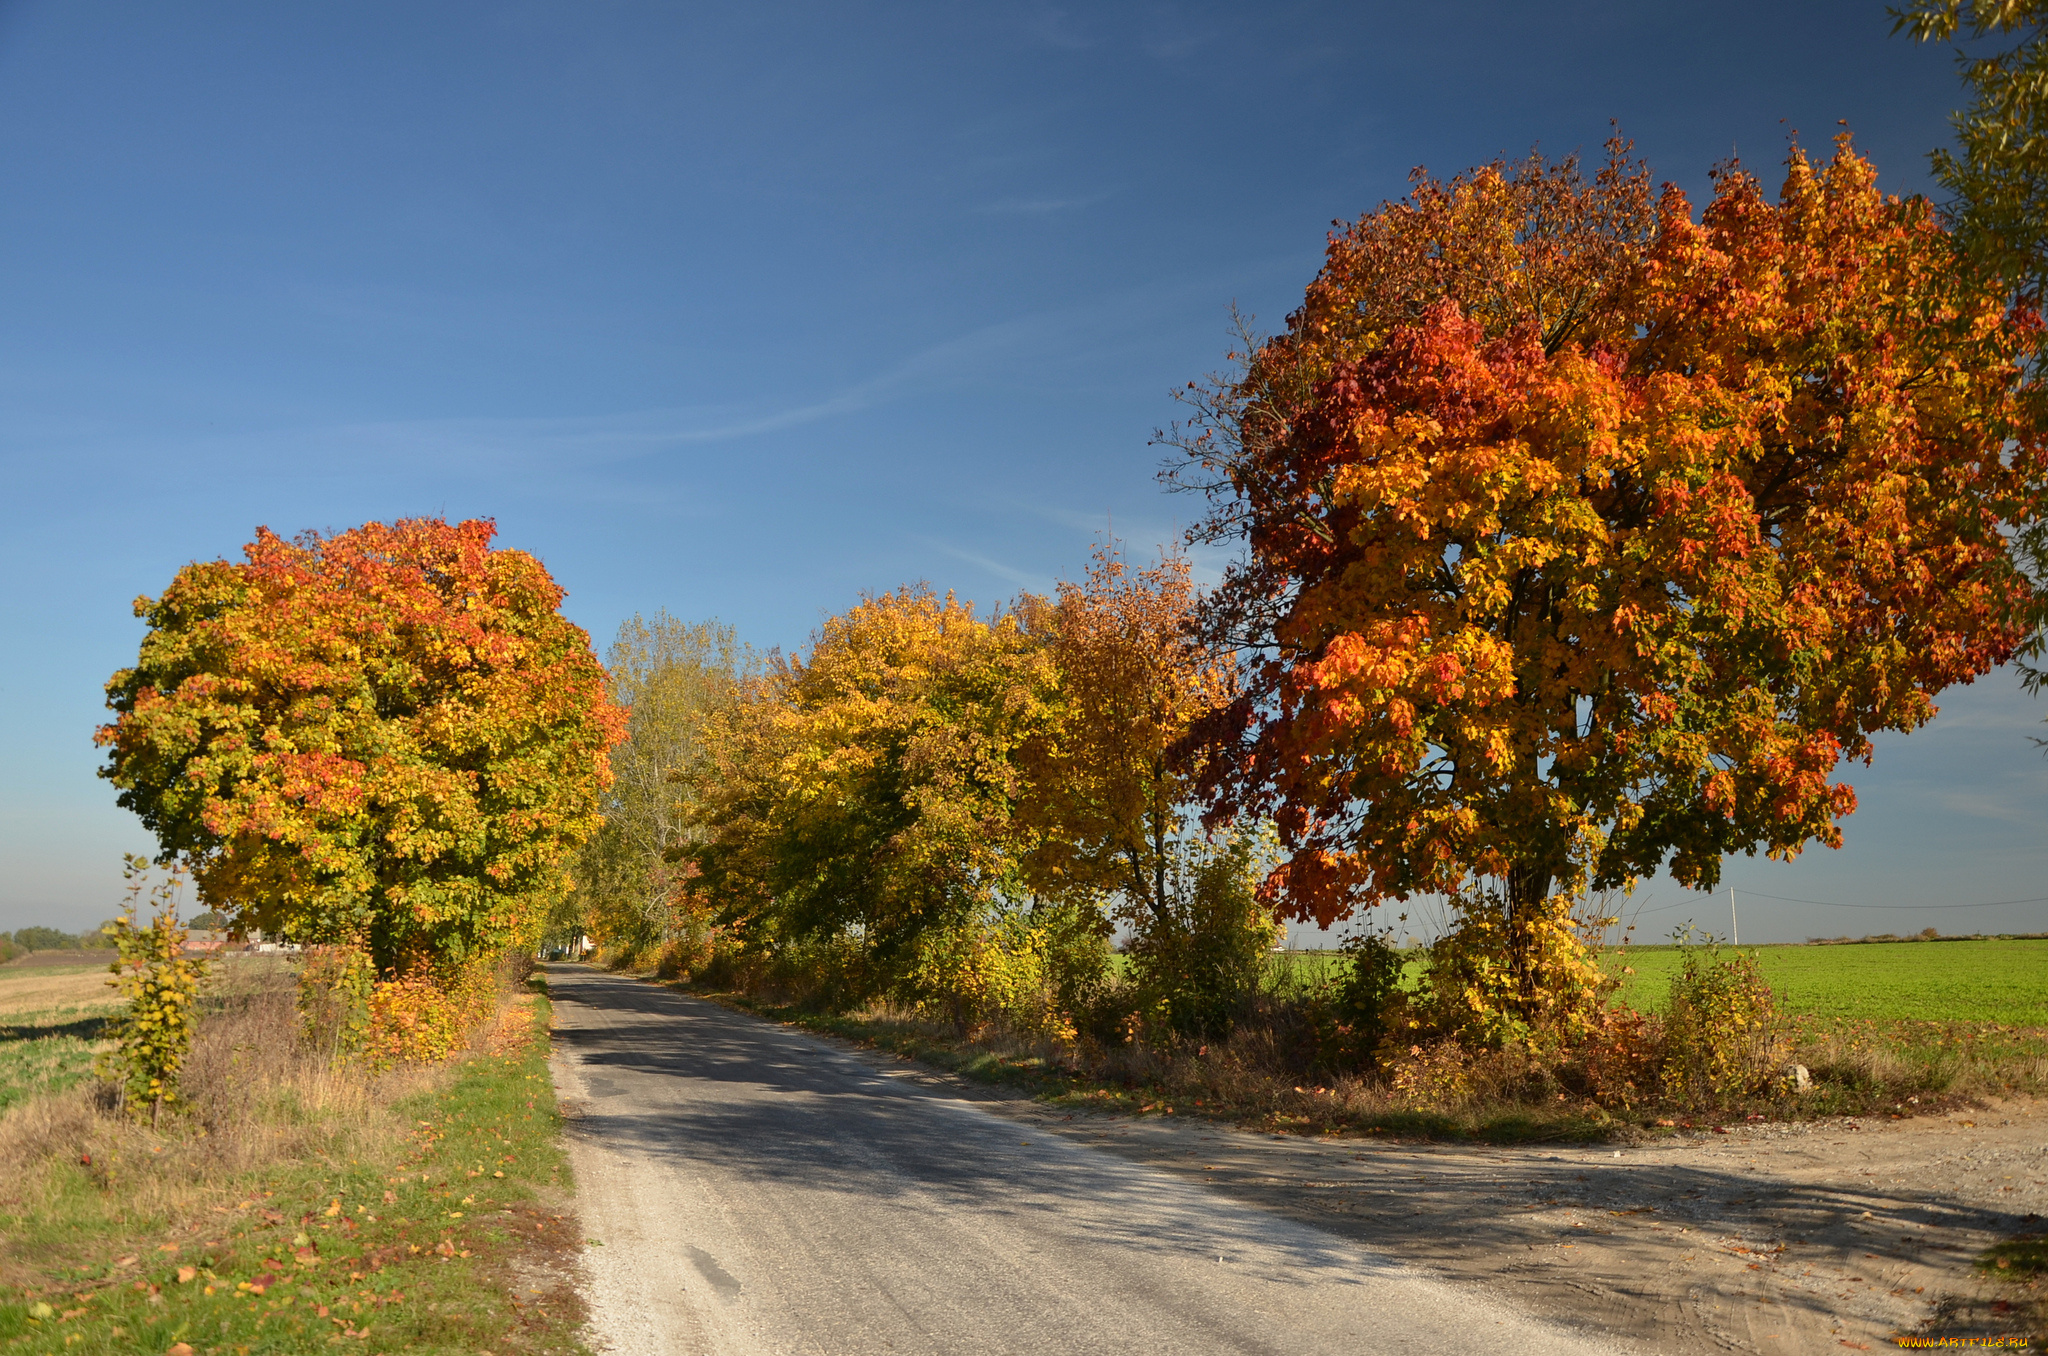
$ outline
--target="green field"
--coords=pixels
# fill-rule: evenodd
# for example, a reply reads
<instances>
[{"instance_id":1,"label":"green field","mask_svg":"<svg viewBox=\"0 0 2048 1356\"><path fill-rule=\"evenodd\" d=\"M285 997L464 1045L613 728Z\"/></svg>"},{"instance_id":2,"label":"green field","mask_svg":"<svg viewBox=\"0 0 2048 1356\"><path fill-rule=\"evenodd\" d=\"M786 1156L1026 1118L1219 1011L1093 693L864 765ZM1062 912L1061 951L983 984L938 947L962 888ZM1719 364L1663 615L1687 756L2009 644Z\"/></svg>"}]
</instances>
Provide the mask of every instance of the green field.
<instances>
[{"instance_id":1,"label":"green field","mask_svg":"<svg viewBox=\"0 0 2048 1356\"><path fill-rule=\"evenodd\" d=\"M88 1075L97 1051L103 1047L105 1022L118 1009L118 1002L106 985L105 965L25 967L18 963L0 970L0 1110L38 1093L60 1091Z\"/></svg>"},{"instance_id":2,"label":"green field","mask_svg":"<svg viewBox=\"0 0 2048 1356\"><path fill-rule=\"evenodd\" d=\"M1782 1010L1792 1015L1856 1021L1929 1021L2048 1027L2048 939L2012 939L1750 947ZM1680 961L1677 948L1629 947L1625 962L1632 971L1620 991L1621 1000L1643 1010L1661 1009ZM1608 965L1622 958L1609 953Z\"/></svg>"},{"instance_id":3,"label":"green field","mask_svg":"<svg viewBox=\"0 0 2048 1356\"><path fill-rule=\"evenodd\" d=\"M13 1015L0 1019L0 1110L40 1093L61 1091L88 1075L101 1043L107 1015L73 1009Z\"/></svg>"}]
</instances>

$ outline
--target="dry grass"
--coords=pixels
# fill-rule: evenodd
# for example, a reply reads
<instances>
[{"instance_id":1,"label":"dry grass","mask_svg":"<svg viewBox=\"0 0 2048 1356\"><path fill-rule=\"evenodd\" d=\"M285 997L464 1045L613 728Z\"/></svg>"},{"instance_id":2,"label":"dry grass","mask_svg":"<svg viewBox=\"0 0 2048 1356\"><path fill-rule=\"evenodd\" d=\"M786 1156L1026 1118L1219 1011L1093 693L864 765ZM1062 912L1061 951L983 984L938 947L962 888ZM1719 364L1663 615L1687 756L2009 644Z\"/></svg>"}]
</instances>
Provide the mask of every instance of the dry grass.
<instances>
[{"instance_id":1,"label":"dry grass","mask_svg":"<svg viewBox=\"0 0 2048 1356\"><path fill-rule=\"evenodd\" d=\"M46 1271L51 1254L106 1230L165 1223L202 1212L249 1172L285 1162L344 1162L397 1155L408 1129L391 1108L396 1099L432 1086L440 1071L408 1070L372 1079L311 1049L300 1039L293 972L281 964L232 966L215 982L182 1079L183 1108L158 1130L117 1110L105 1085L89 1084L28 1101L0 1116L0 1180L9 1183L7 1207L65 1224L53 1237L17 1236L0 1245L0 1279L20 1284L23 1271ZM78 1164L97 1191L79 1192L77 1173L50 1170Z\"/></svg>"},{"instance_id":2,"label":"dry grass","mask_svg":"<svg viewBox=\"0 0 2048 1356\"><path fill-rule=\"evenodd\" d=\"M201 1353L315 1353L352 1338L358 1350L572 1352L580 1311L569 1269L576 1229L563 1196L566 1167L555 1141L559 1119L546 1073L546 1009L531 991L508 998L455 1060L375 1075L304 1040L292 967L268 962L225 966L212 983L183 1080L184 1101L155 1128L124 1113L98 1085L38 1097L0 1117L0 1346L62 1337L81 1356L194 1347Z\"/></svg>"},{"instance_id":3,"label":"dry grass","mask_svg":"<svg viewBox=\"0 0 2048 1356\"><path fill-rule=\"evenodd\" d=\"M1648 1023L1630 1057L1642 1093L1616 1094L1617 1082L1594 1077L1600 1045L1553 1059L1518 1050L1467 1050L1447 1041L1411 1051L1383 1051L1379 1067L1330 1059L1303 995L1278 984L1261 995L1227 1040L1056 1043L991 1022L968 1032L905 1005L880 1001L843 1015L819 1014L762 992L705 994L766 1015L866 1042L985 1081L1022 1085L1057 1102L1128 1112L1203 1115L1292 1133L1370 1133L1507 1142L1628 1138L1682 1121L1725 1122L1756 1116L1779 1120L1846 1114L1912 1114L2018 1094L2048 1094L2048 1033L2022 1028L1961 1028L1955 1024L1847 1026L1802 1020L1783 1032L1754 1092L1716 1094L1713 1106L1658 1087L1659 1027ZM1808 1066L1814 1081L1810 1091L1796 1094L1777 1074L1791 1062Z\"/></svg>"}]
</instances>

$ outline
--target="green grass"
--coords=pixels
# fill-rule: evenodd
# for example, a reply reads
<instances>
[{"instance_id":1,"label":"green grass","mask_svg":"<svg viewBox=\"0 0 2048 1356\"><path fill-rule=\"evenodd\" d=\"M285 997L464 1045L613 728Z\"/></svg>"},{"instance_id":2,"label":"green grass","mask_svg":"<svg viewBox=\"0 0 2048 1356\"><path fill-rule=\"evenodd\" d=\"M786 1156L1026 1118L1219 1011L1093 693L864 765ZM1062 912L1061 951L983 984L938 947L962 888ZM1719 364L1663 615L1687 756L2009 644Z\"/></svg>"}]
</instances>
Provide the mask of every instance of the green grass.
<instances>
[{"instance_id":1,"label":"green grass","mask_svg":"<svg viewBox=\"0 0 2048 1356\"><path fill-rule=\"evenodd\" d=\"M96 1054L104 1046L103 1033L114 1005L71 1006L39 1012L11 1014L0 1019L0 1111L38 1094L62 1091L88 1075Z\"/></svg>"},{"instance_id":2,"label":"green grass","mask_svg":"<svg viewBox=\"0 0 2048 1356\"><path fill-rule=\"evenodd\" d=\"M1922 1021L2048 1027L2048 940L2013 939L1751 947L1781 1009L1790 1015L1849 1021ZM1625 977L1619 999L1641 1010L1662 1010L1680 957L1675 947L1630 947L1625 962L1634 973ZM1612 969L1619 957L1611 952L1603 961Z\"/></svg>"},{"instance_id":3,"label":"green grass","mask_svg":"<svg viewBox=\"0 0 2048 1356\"><path fill-rule=\"evenodd\" d=\"M545 1204L567 1186L567 1166L557 1144L558 1118L546 1063L546 1000L534 1003L534 1037L500 1054L479 1054L458 1067L444 1088L399 1105L414 1129L409 1152L385 1162L290 1162L234 1184L235 1192L194 1220L123 1218L105 1203L119 1188L120 1166L58 1165L55 1198L24 1214L25 1199L0 1200L0 1228L17 1265L47 1256L41 1276L0 1302L0 1352L162 1353L184 1342L198 1355L354 1351L450 1353L576 1352L574 1294L520 1296L511 1288L512 1264L523 1255L575 1247L574 1222Z\"/></svg>"}]
</instances>

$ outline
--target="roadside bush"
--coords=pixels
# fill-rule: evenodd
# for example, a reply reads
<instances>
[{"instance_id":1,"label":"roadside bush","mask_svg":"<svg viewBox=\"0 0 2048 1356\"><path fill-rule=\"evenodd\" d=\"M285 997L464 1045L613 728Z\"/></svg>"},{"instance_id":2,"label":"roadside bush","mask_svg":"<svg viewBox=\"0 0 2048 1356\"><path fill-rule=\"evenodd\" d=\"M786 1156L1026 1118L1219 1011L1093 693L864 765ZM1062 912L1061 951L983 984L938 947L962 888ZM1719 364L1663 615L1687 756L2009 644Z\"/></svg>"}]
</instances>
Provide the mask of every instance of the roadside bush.
<instances>
[{"instance_id":1,"label":"roadside bush","mask_svg":"<svg viewBox=\"0 0 2048 1356\"><path fill-rule=\"evenodd\" d=\"M1660 1020L1624 1007L1604 1006L1572 1045L1561 1052L1557 1070L1558 1081L1570 1091L1614 1110L1630 1110L1654 1100L1660 1090L1663 1052L1663 1028Z\"/></svg>"},{"instance_id":2,"label":"roadside bush","mask_svg":"<svg viewBox=\"0 0 2048 1356\"><path fill-rule=\"evenodd\" d=\"M1772 1083L1779 1023L1771 991L1760 973L1755 953L1725 953L1717 943L1694 944L1688 931L1673 936L1682 948L1681 966L1673 978L1664 1019L1662 1079L1667 1095L1697 1106L1721 1105L1765 1090Z\"/></svg>"},{"instance_id":3,"label":"roadside bush","mask_svg":"<svg viewBox=\"0 0 2048 1356\"><path fill-rule=\"evenodd\" d=\"M1216 841L1184 844L1173 865L1174 883L1158 906L1134 908L1129 916L1133 929L1129 950L1140 1018L1161 1022L1174 1033L1185 1038L1212 1039L1227 1036L1260 987L1273 945L1283 931L1257 897L1257 886L1264 873L1259 857L1264 844L1248 833Z\"/></svg>"},{"instance_id":4,"label":"roadside bush","mask_svg":"<svg viewBox=\"0 0 2048 1356\"><path fill-rule=\"evenodd\" d=\"M370 1020L375 978L374 967L368 952L360 947L328 945L308 947L299 956L297 1008L301 1026L311 1046L336 1058L361 1051Z\"/></svg>"},{"instance_id":5,"label":"roadside bush","mask_svg":"<svg viewBox=\"0 0 2048 1356\"><path fill-rule=\"evenodd\" d=\"M1332 1004L1337 1021L1344 1025L1346 1038L1360 1051L1371 1052L1397 1027L1406 1010L1407 996L1401 985L1406 960L1383 934L1364 932L1345 939L1340 948L1344 962Z\"/></svg>"},{"instance_id":6,"label":"roadside bush","mask_svg":"<svg viewBox=\"0 0 2048 1356\"><path fill-rule=\"evenodd\" d=\"M1389 1051L1383 1059L1391 1092L1411 1110L1457 1110L1471 1097L1476 1066L1473 1052L1466 1050L1454 1036L1425 1044L1413 1045Z\"/></svg>"},{"instance_id":7,"label":"roadside bush","mask_svg":"<svg viewBox=\"0 0 2048 1356\"><path fill-rule=\"evenodd\" d=\"M496 1005L498 959L485 958L458 966L449 966L439 972L424 966L408 974L372 985L360 1052L371 1069L386 1070L408 1063L439 1063L465 1046L472 1030L488 1018Z\"/></svg>"},{"instance_id":8,"label":"roadside bush","mask_svg":"<svg viewBox=\"0 0 2048 1356\"><path fill-rule=\"evenodd\" d=\"M1429 948L1423 987L1410 1007L1409 1028L1454 1038L1468 1048L1556 1048L1577 1042L1594 1029L1608 988L1566 896L1554 896L1541 906L1510 916L1497 892L1477 891L1451 900L1455 920L1449 932Z\"/></svg>"},{"instance_id":9,"label":"roadside bush","mask_svg":"<svg viewBox=\"0 0 2048 1356\"><path fill-rule=\"evenodd\" d=\"M657 978L665 981L686 980L709 964L717 948L719 930L710 912L694 901L686 901L676 911L670 935L657 952L655 969Z\"/></svg>"},{"instance_id":10,"label":"roadside bush","mask_svg":"<svg viewBox=\"0 0 2048 1356\"><path fill-rule=\"evenodd\" d=\"M1056 933L1026 913L1016 912L989 919L978 919L951 930L927 932L920 940L911 971L903 986L906 994L922 1010L942 1012L962 1034L998 1018L1023 1034L1070 1041L1076 1031L1059 993L1060 968Z\"/></svg>"},{"instance_id":11,"label":"roadside bush","mask_svg":"<svg viewBox=\"0 0 2048 1356\"><path fill-rule=\"evenodd\" d=\"M795 1005L812 1011L845 1011L876 997L881 988L867 948L858 937L842 935L804 938L783 942L766 962L766 984Z\"/></svg>"}]
</instances>

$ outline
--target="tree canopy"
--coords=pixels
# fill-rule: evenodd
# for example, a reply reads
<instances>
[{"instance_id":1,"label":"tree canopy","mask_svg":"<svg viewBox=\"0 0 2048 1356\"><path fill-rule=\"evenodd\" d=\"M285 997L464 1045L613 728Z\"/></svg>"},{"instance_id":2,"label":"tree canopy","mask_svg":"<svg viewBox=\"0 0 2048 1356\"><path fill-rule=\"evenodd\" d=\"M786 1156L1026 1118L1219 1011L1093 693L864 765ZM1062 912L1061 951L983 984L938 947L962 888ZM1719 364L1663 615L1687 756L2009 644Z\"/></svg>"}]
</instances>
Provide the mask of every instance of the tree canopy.
<instances>
[{"instance_id":1,"label":"tree canopy","mask_svg":"<svg viewBox=\"0 0 2048 1356\"><path fill-rule=\"evenodd\" d=\"M1845 138L1824 165L1794 148L1776 202L1739 165L1722 166L1702 216L1670 185L1657 195L1620 143L1590 183L1573 163L1495 164L1443 183L1418 173L1412 194L1342 229L1287 331L1249 349L1242 371L1198 390L1178 478L1212 497L1199 537L1244 548L1202 615L1208 641L1247 648L1245 691L1202 729L1217 814L1272 813L1291 856L1268 882L1275 903L1325 925L1381 900L1499 880L1510 913L1565 890L1622 883L1664 865L1686 886L1712 887L1724 853L1835 844L1854 791L1831 777L1842 758L1869 758L1872 732L1913 729L1935 714L1934 695L2009 658L2027 635L2032 593L2005 536L2034 522L2044 449L2023 379L2039 317L1956 266L1955 244L1926 202L1885 197Z\"/></svg>"},{"instance_id":2,"label":"tree canopy","mask_svg":"<svg viewBox=\"0 0 2048 1356\"><path fill-rule=\"evenodd\" d=\"M685 623L659 610L649 619L637 614L621 624L606 665L612 699L628 716L628 738L611 753L612 782L600 801L605 825L578 853L575 874L579 888L562 902L571 917L558 920L554 935L586 930L614 950L632 950L660 942L670 927L679 892L692 868L683 858L696 838L694 777L707 756L704 740L708 723L738 700L739 683L759 666L751 651L739 642L733 627L716 622Z\"/></svg>"},{"instance_id":3,"label":"tree canopy","mask_svg":"<svg viewBox=\"0 0 2048 1356\"><path fill-rule=\"evenodd\" d=\"M691 852L707 893L729 921L757 923L793 939L856 936L881 975L900 972L923 935L959 925L1014 888L1017 878L1011 811L1022 784L1013 754L1044 725L1054 677L1042 649L1014 612L979 619L969 603L910 586L868 599L827 621L804 658L775 660L715 733L704 773L704 842Z\"/></svg>"},{"instance_id":4,"label":"tree canopy","mask_svg":"<svg viewBox=\"0 0 2048 1356\"><path fill-rule=\"evenodd\" d=\"M106 688L115 719L96 734L109 753L103 772L161 843L160 861L187 860L204 903L293 940L365 947L385 972L423 963L463 962L533 938L551 900L567 886L564 856L597 829L599 795L610 779L606 754L625 729L585 633L558 613L563 591L531 554L492 548L493 522L414 519L286 540L261 529L240 560L188 564L159 597L137 599L135 613L149 625L135 666L116 673Z\"/></svg>"},{"instance_id":5,"label":"tree canopy","mask_svg":"<svg viewBox=\"0 0 2048 1356\"><path fill-rule=\"evenodd\" d=\"M1945 209L1969 260L2038 300L2048 285L2048 4L2041 0L1918 0L1903 11L1893 10L1895 32L1905 31L1920 42L2017 38L2005 50L1958 52L1958 64L1975 100L1953 118L1956 147L1938 149L1931 154L1935 176L1951 196Z\"/></svg>"},{"instance_id":6,"label":"tree canopy","mask_svg":"<svg viewBox=\"0 0 2048 1356\"><path fill-rule=\"evenodd\" d=\"M2048 289L2048 0L1918 0L1904 11L1893 10L1895 32L1905 31L1921 42L1967 39L1976 42L2014 40L2002 50L1957 51L1957 62L1975 101L1954 116L1955 148L1938 148L1930 155L1935 176L1949 196L1941 208L1961 250L1960 262L1990 287L2005 287L2038 305ZM2018 667L2026 686L2037 693L2048 685L2048 531L2048 519L2014 528L2012 550L2034 579L2038 602L2036 630L2019 655ZM2038 373L2045 354L2038 334L2033 360ZM2037 381L2036 399L2048 394Z\"/></svg>"}]
</instances>

